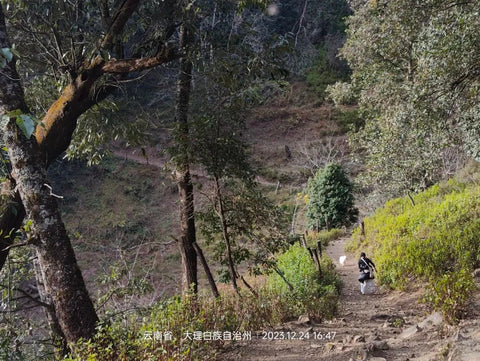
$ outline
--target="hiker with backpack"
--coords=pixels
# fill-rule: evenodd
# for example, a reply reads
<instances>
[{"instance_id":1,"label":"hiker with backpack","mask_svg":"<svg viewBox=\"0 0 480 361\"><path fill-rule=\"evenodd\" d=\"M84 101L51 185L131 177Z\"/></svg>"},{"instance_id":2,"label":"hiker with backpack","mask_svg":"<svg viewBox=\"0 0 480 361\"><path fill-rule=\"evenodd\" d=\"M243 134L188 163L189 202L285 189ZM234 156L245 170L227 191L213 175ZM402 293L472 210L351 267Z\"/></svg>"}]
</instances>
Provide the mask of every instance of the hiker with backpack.
<instances>
[{"instance_id":1,"label":"hiker with backpack","mask_svg":"<svg viewBox=\"0 0 480 361\"><path fill-rule=\"evenodd\" d=\"M371 280L374 279L374 272L376 272L375 264L368 258L367 258L365 253L361 251L360 258L358 264L360 275L358 279L361 284L361 294L370 293L371 290L367 289L367 285L371 285Z\"/></svg>"}]
</instances>

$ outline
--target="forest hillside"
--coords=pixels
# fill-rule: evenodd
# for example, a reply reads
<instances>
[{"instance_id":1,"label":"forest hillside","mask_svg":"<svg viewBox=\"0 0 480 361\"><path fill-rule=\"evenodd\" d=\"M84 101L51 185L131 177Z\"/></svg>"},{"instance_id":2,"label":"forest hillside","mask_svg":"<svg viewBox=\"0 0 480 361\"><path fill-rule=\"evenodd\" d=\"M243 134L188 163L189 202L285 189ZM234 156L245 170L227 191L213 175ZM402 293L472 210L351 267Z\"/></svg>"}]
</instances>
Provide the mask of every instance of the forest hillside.
<instances>
[{"instance_id":1,"label":"forest hillside","mask_svg":"<svg viewBox=\"0 0 480 361\"><path fill-rule=\"evenodd\" d=\"M475 1L428 0L360 1L257 0L61 1L7 0L0 5L0 291L0 360L305 360L480 360L478 318L480 261L479 224L479 99L478 42L480 5Z\"/></svg>"}]
</instances>

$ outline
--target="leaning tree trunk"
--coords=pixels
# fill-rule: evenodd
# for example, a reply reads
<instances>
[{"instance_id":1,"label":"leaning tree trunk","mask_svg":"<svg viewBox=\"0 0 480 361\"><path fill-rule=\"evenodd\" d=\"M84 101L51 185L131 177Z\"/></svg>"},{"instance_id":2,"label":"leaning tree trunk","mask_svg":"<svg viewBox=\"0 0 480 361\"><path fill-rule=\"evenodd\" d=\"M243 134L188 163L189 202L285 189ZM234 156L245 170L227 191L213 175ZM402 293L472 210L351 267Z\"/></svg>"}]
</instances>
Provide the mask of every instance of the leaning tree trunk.
<instances>
[{"instance_id":1,"label":"leaning tree trunk","mask_svg":"<svg viewBox=\"0 0 480 361\"><path fill-rule=\"evenodd\" d=\"M12 170L12 175L28 218L33 221L33 231L31 241L36 253L38 264L43 277L45 291L49 295L62 332L68 342L76 342L82 337L87 339L93 337L98 319L77 264L72 247L60 215L56 201L47 186L45 166L36 140L32 137L28 140L16 123L16 116L8 115L13 111L28 112L18 74L16 70L14 61L10 61L2 70L0 77L0 113L7 116L7 122L4 126L3 133L4 142L7 148ZM5 49L10 47L7 34L3 12L0 6L0 46Z\"/></svg>"},{"instance_id":2,"label":"leaning tree trunk","mask_svg":"<svg viewBox=\"0 0 480 361\"><path fill-rule=\"evenodd\" d=\"M180 249L182 257L182 266L183 270L182 277L182 289L184 293L189 291L191 286L193 286L192 292L197 293L198 289L198 280L197 255L193 244L196 242L196 234L194 218L193 187L188 169L183 171L177 170L177 178L180 200L180 214L181 228Z\"/></svg>"},{"instance_id":3,"label":"leaning tree trunk","mask_svg":"<svg viewBox=\"0 0 480 361\"><path fill-rule=\"evenodd\" d=\"M177 87L177 93L176 120L178 128L178 136L177 140L181 147L180 152L182 153L175 172L179 191L180 201L181 240L180 247L182 258L182 265L183 269L182 280L182 291L187 292L193 284L193 292L197 294L198 286L197 255L194 246L196 239L196 234L194 214L194 204L193 185L191 181L188 142L189 135L188 118L188 113L190 97L192 77L192 63L189 57L190 55L188 49L193 40L193 36L188 27L189 23L181 25L180 34L180 46L183 51L183 55L180 60L179 77Z\"/></svg>"},{"instance_id":4,"label":"leaning tree trunk","mask_svg":"<svg viewBox=\"0 0 480 361\"><path fill-rule=\"evenodd\" d=\"M228 231L228 227L227 222L225 215L225 211L224 207L222 194L220 188L219 179L215 175L214 179L215 193L216 199L218 206L217 213L220 219L222 228L222 232L226 248L226 255L229 269L229 273L233 287L237 294L240 294L237 282L237 275L233 258L230 235Z\"/></svg>"},{"instance_id":5,"label":"leaning tree trunk","mask_svg":"<svg viewBox=\"0 0 480 361\"><path fill-rule=\"evenodd\" d=\"M207 261L202 250L196 241L193 245L200 260L202 264L207 277L207 279L211 288L213 296L216 298L220 298L220 294L217 287L209 266Z\"/></svg>"},{"instance_id":6,"label":"leaning tree trunk","mask_svg":"<svg viewBox=\"0 0 480 361\"><path fill-rule=\"evenodd\" d=\"M48 186L44 164L40 157L40 152L36 142L33 138L27 139L17 125L14 119L10 119L4 130L4 137L12 167L12 174L15 180L28 217L33 223L32 244L35 250L39 265L43 278L45 291L50 298L61 329L68 343L76 342L81 338L89 339L94 335L98 318L87 290L64 225L61 218L57 203Z\"/></svg>"}]
</instances>

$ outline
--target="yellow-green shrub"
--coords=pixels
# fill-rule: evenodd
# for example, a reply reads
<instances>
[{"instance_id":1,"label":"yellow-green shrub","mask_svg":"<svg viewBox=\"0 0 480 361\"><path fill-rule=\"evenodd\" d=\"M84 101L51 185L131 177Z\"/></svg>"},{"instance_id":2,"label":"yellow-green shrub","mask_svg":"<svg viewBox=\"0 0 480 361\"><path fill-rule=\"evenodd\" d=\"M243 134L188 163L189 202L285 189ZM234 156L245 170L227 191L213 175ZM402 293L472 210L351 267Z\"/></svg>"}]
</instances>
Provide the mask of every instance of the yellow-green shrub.
<instances>
[{"instance_id":1,"label":"yellow-green shrub","mask_svg":"<svg viewBox=\"0 0 480 361\"><path fill-rule=\"evenodd\" d=\"M183 297L173 297L159 302L151 308L137 310L129 316L117 316L112 318L108 324L100 327L94 339L86 342L77 342L74 354L67 360L72 361L90 360L95 361L138 361L142 360L169 361L188 361L212 359L217 349L223 344L223 340L211 341L202 341L187 339L186 333L191 335L195 332L229 331L234 332L252 331L269 326L279 309L275 298L270 298L263 294L258 299L249 293L244 293L240 299L234 295L224 294L219 300L211 297L187 295ZM155 334L162 335L166 332L172 333L171 340L160 340Z\"/></svg>"},{"instance_id":2,"label":"yellow-green shrub","mask_svg":"<svg viewBox=\"0 0 480 361\"><path fill-rule=\"evenodd\" d=\"M278 257L278 268L282 272L284 277L293 288L292 291L282 277L276 273L272 273L268 278L267 287L275 294L279 294L283 298L288 300L287 305L291 308L288 313L290 317L295 317L305 313L316 318L328 318L334 315L337 309L338 297L338 291L340 287L340 280L331 259L325 256L321 257L320 262L322 272L320 277L318 272L309 254L308 250L298 244L294 244L284 253Z\"/></svg>"},{"instance_id":3,"label":"yellow-green shrub","mask_svg":"<svg viewBox=\"0 0 480 361\"><path fill-rule=\"evenodd\" d=\"M454 321L463 309L473 288L472 270L480 265L480 187L461 183L455 180L435 186L411 198L406 197L392 200L388 202L372 216L364 220L365 228L365 236L361 235L359 229L355 230L349 247L351 251L367 250L373 256L377 266L379 281L394 288L403 288L413 279L419 279L427 282L429 288L427 300L436 308L441 310L449 320Z\"/></svg>"},{"instance_id":4,"label":"yellow-green shrub","mask_svg":"<svg viewBox=\"0 0 480 361\"><path fill-rule=\"evenodd\" d=\"M316 231L310 231L306 236L306 240L309 247L316 247L318 241L321 241L322 247L327 247L330 242L339 238L345 235L345 230L341 229L334 228L329 230L322 230L318 232Z\"/></svg>"}]
</instances>

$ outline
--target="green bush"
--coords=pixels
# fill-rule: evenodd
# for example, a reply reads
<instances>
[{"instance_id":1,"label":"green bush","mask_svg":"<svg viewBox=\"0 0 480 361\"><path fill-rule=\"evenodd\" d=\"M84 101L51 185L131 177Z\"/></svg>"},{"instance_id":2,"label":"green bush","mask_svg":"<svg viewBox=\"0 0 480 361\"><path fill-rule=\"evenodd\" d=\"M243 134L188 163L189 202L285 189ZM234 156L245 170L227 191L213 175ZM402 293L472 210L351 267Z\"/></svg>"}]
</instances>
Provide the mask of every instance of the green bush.
<instances>
[{"instance_id":1,"label":"green bush","mask_svg":"<svg viewBox=\"0 0 480 361\"><path fill-rule=\"evenodd\" d=\"M329 164L324 169L317 172L314 177L309 180L307 187L308 196L307 213L308 222L310 227L320 229L326 228L328 230L335 227L348 226L357 221L358 209L354 207L353 186L342 167L337 164Z\"/></svg>"},{"instance_id":2,"label":"green bush","mask_svg":"<svg viewBox=\"0 0 480 361\"><path fill-rule=\"evenodd\" d=\"M308 72L306 76L306 81L309 88L313 90L318 97L322 100L325 98L327 86L334 84L340 80L346 80L348 77L348 72L341 68L330 63L327 57L327 52L325 48L320 48L318 54L317 58L313 66Z\"/></svg>"},{"instance_id":3,"label":"green bush","mask_svg":"<svg viewBox=\"0 0 480 361\"><path fill-rule=\"evenodd\" d=\"M284 253L278 257L278 268L290 285L293 286L293 291L281 276L277 273L273 273L268 277L267 287L274 293L278 294L288 301L290 309L289 315L293 318L305 313L316 318L327 318L332 316L336 313L338 298L338 291L340 287L340 281L332 261L326 256L322 257L320 261L322 272L321 278L318 273L307 249L295 243Z\"/></svg>"},{"instance_id":4,"label":"green bush","mask_svg":"<svg viewBox=\"0 0 480 361\"><path fill-rule=\"evenodd\" d=\"M457 320L468 301L469 297L474 289L475 285L470 272L463 268L458 271L447 272L447 273L434 280L430 283L425 300L436 308L441 309L447 320L452 323Z\"/></svg>"},{"instance_id":5,"label":"green bush","mask_svg":"<svg viewBox=\"0 0 480 361\"><path fill-rule=\"evenodd\" d=\"M298 295L303 295L312 292L316 294L320 286L318 279L318 274L307 250L303 247L297 244L294 244L284 253L277 258L277 266L282 272L284 276L294 288ZM273 274L273 277L269 277L269 286L281 295L288 294L290 290L286 282L277 274Z\"/></svg>"},{"instance_id":6,"label":"green bush","mask_svg":"<svg viewBox=\"0 0 480 361\"><path fill-rule=\"evenodd\" d=\"M331 241L335 240L345 235L346 231L343 229L334 228L330 230L322 230L318 232L316 231L311 231L306 234L306 240L307 246L313 248L317 247L318 240L320 241L323 248L327 247Z\"/></svg>"},{"instance_id":7,"label":"green bush","mask_svg":"<svg viewBox=\"0 0 480 361\"><path fill-rule=\"evenodd\" d=\"M412 280L421 280L426 282L429 291L426 300L435 308L441 310L448 320L453 321L459 317L464 309L469 296L474 286L472 272L480 263L480 196L480 186L467 185L456 180L452 180L446 183L436 185L410 199L406 197L389 201L371 217L365 219L365 236L361 236L359 228L355 231L348 248L352 251L367 250L374 256L377 267L379 281L393 288L404 288Z\"/></svg>"},{"instance_id":8,"label":"green bush","mask_svg":"<svg viewBox=\"0 0 480 361\"><path fill-rule=\"evenodd\" d=\"M352 132L357 133L365 124L365 120L361 116L360 112L356 109L336 109L333 114L333 118L337 124L343 132Z\"/></svg>"}]
</instances>

